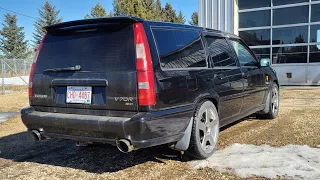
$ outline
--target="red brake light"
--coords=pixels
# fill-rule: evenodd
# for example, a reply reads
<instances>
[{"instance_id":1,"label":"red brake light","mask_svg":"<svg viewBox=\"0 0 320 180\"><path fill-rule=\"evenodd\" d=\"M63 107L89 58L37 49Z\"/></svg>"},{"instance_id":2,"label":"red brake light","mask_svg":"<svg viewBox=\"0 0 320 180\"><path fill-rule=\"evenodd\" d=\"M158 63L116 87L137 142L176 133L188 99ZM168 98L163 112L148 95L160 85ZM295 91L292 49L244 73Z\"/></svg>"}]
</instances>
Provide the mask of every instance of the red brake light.
<instances>
[{"instance_id":1,"label":"red brake light","mask_svg":"<svg viewBox=\"0 0 320 180\"><path fill-rule=\"evenodd\" d=\"M136 51L136 68L137 72L138 90L138 97L139 105L142 106L148 106L155 105L156 103L154 81L154 76L151 55L150 50L144 28L142 23L137 23L135 24L134 25L134 32Z\"/></svg>"},{"instance_id":2,"label":"red brake light","mask_svg":"<svg viewBox=\"0 0 320 180\"><path fill-rule=\"evenodd\" d=\"M43 44L45 37L46 39L47 34L44 34L46 35L42 38L41 42L38 47L34 60L31 67L29 78L29 101L31 101L33 97L33 84L34 72L36 67L36 63L38 59L39 54Z\"/></svg>"}]
</instances>

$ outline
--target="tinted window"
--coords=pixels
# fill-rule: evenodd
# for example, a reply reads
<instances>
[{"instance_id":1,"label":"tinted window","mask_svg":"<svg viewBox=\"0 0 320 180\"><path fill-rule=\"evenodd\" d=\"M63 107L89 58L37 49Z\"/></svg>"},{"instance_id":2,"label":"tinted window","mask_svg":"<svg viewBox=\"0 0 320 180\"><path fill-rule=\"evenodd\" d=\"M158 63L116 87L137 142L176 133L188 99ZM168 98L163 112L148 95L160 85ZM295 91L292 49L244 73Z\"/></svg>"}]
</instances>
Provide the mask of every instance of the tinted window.
<instances>
[{"instance_id":1,"label":"tinted window","mask_svg":"<svg viewBox=\"0 0 320 180\"><path fill-rule=\"evenodd\" d=\"M320 21L320 4L313 4L311 8L311 22L315 22Z\"/></svg>"},{"instance_id":2,"label":"tinted window","mask_svg":"<svg viewBox=\"0 0 320 180\"><path fill-rule=\"evenodd\" d=\"M295 46L293 47L280 47L274 48L272 49L273 57L273 64L286 63L307 63L307 46Z\"/></svg>"},{"instance_id":3,"label":"tinted window","mask_svg":"<svg viewBox=\"0 0 320 180\"><path fill-rule=\"evenodd\" d=\"M274 6L281 5L289 4L300 3L309 2L309 0L273 0L273 4Z\"/></svg>"},{"instance_id":4,"label":"tinted window","mask_svg":"<svg viewBox=\"0 0 320 180\"><path fill-rule=\"evenodd\" d=\"M108 70L135 70L135 60L134 39L132 26L124 27L114 27L109 26L107 27L101 27L89 32L57 32L53 34L51 33L47 35L38 58L36 73L42 73L45 69L58 68L64 68L77 65L80 65L82 71L104 72Z\"/></svg>"},{"instance_id":5,"label":"tinted window","mask_svg":"<svg viewBox=\"0 0 320 180\"><path fill-rule=\"evenodd\" d=\"M245 12L239 13L239 28L259 27L262 26L270 26L270 20L271 16L270 14L270 10L265 10L263 11Z\"/></svg>"},{"instance_id":6,"label":"tinted window","mask_svg":"<svg viewBox=\"0 0 320 180\"><path fill-rule=\"evenodd\" d=\"M250 46L263 45L270 45L270 29L265 29L263 30L259 30L241 31L239 32L239 36L240 36L242 40L244 40L246 44Z\"/></svg>"},{"instance_id":7,"label":"tinted window","mask_svg":"<svg viewBox=\"0 0 320 180\"><path fill-rule=\"evenodd\" d=\"M266 7L270 7L271 3L271 0L239 0L238 3L239 10L240 9L248 9L255 8Z\"/></svg>"},{"instance_id":8,"label":"tinted window","mask_svg":"<svg viewBox=\"0 0 320 180\"><path fill-rule=\"evenodd\" d=\"M309 11L309 6L297 6L299 7L282 8L273 10L273 25L282 25L289 24L304 23L308 23Z\"/></svg>"},{"instance_id":9,"label":"tinted window","mask_svg":"<svg viewBox=\"0 0 320 180\"><path fill-rule=\"evenodd\" d=\"M236 41L231 41L231 43L235 51L241 66L254 66L256 64L256 60L255 59L250 52L246 46L240 42Z\"/></svg>"},{"instance_id":10,"label":"tinted window","mask_svg":"<svg viewBox=\"0 0 320 180\"><path fill-rule=\"evenodd\" d=\"M310 42L320 42L320 25L311 25L310 28Z\"/></svg>"},{"instance_id":11,"label":"tinted window","mask_svg":"<svg viewBox=\"0 0 320 180\"><path fill-rule=\"evenodd\" d=\"M265 58L269 58L270 60L270 48L252 48L251 50L258 56L259 56L260 59Z\"/></svg>"},{"instance_id":12,"label":"tinted window","mask_svg":"<svg viewBox=\"0 0 320 180\"><path fill-rule=\"evenodd\" d=\"M205 58L205 54L202 42L200 36L198 32L191 31L171 30L153 29L153 31L159 53L161 65L164 68L184 68L201 67L205 67L207 66Z\"/></svg>"},{"instance_id":13,"label":"tinted window","mask_svg":"<svg viewBox=\"0 0 320 180\"><path fill-rule=\"evenodd\" d=\"M310 48L310 53L309 62L320 62L320 44L318 45L311 45Z\"/></svg>"},{"instance_id":14,"label":"tinted window","mask_svg":"<svg viewBox=\"0 0 320 180\"><path fill-rule=\"evenodd\" d=\"M288 44L303 43L307 43L308 35L308 27L306 26L301 26L299 27L278 28L274 28L273 31L273 44Z\"/></svg>"},{"instance_id":15,"label":"tinted window","mask_svg":"<svg viewBox=\"0 0 320 180\"><path fill-rule=\"evenodd\" d=\"M236 63L232 56L232 51L231 53L230 48L226 40L222 38L206 36L206 40L208 45L209 56L211 57L213 64L213 66L236 66Z\"/></svg>"}]
</instances>

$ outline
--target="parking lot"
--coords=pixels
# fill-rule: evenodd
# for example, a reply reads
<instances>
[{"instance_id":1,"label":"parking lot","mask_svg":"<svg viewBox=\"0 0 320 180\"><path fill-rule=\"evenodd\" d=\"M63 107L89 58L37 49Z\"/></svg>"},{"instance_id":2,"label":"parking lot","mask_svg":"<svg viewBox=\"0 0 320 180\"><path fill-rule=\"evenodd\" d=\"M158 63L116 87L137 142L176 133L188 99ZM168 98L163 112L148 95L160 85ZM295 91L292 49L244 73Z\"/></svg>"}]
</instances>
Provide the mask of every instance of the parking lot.
<instances>
[{"instance_id":1,"label":"parking lot","mask_svg":"<svg viewBox=\"0 0 320 180\"><path fill-rule=\"evenodd\" d=\"M74 141L52 139L34 143L28 135L19 115L0 123L0 179L73 179L77 178L86 179L176 179L242 179L231 169L227 169L223 170L219 169L205 168L195 169L190 167L189 158L170 150L165 146L156 147L147 149L141 149L128 154L121 153L114 147L107 145L99 144L86 147L76 147ZM261 146L262 145L269 145L272 147L279 147L291 144L296 145L307 145L315 149L320 148L320 87L285 87L281 89L280 104L280 113L278 118L271 121L254 119L254 117L249 117L237 122L232 125L222 129L217 150L222 150L236 143L241 144ZM28 105L27 92L22 91L4 95L0 95L0 112L18 112L21 107ZM264 177L253 176L248 179L261 179ZM277 177L281 179L286 177Z\"/></svg>"}]
</instances>

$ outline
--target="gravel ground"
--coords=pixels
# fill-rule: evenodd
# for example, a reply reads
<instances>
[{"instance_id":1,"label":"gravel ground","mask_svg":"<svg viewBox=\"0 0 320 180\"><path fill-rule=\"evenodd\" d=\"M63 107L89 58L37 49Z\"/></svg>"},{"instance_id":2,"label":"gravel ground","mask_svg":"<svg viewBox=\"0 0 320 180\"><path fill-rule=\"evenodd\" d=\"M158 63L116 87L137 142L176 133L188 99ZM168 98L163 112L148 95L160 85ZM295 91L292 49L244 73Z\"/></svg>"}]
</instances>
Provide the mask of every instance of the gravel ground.
<instances>
[{"instance_id":1,"label":"gravel ground","mask_svg":"<svg viewBox=\"0 0 320 180\"><path fill-rule=\"evenodd\" d=\"M74 141L64 140L56 140L52 139L39 142L33 142L28 136L19 116L15 116L7 121L0 124L0 179L73 179L77 178L86 179L185 179L243 179L230 172L221 172L208 168L197 170L191 169L187 163L190 159L185 156L182 157L174 151L169 150L164 146L138 150L129 154L125 154L119 153L115 147L100 144L86 147L75 147ZM289 144L308 145L312 147L320 146L320 88L307 87L305 88L299 87L293 88L291 87L281 88L281 95L280 114L278 118L272 121L260 120L253 118L246 118L222 130L219 141L218 149L222 149L235 143L260 145L265 144L275 147L277 147ZM0 95L0 109L4 109L12 111L28 103L27 94L19 92L6 95ZM259 177L253 177L249 179L264 179ZM280 180L285 177L279 177Z\"/></svg>"}]
</instances>

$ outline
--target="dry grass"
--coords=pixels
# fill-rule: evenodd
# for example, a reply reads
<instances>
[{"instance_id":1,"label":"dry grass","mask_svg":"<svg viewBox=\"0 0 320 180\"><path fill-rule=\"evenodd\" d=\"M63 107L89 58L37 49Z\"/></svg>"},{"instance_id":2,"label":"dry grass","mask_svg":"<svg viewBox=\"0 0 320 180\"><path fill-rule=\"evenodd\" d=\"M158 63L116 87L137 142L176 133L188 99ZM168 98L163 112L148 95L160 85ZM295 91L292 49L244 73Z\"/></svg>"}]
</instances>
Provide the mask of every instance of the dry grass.
<instances>
[{"instance_id":1,"label":"dry grass","mask_svg":"<svg viewBox=\"0 0 320 180\"><path fill-rule=\"evenodd\" d=\"M47 140L39 142L34 142L27 136L26 129L21 122L19 115L5 122L0 124L0 179L116 179L242 179L231 173L224 173L214 170L208 168L199 170L190 169L187 163L188 157L181 158L173 151L169 150L165 147L158 147L146 149L142 149L129 154L120 154L116 148L105 145L96 145L83 148L77 148L72 141L64 140ZM320 88L306 90L282 89L281 94L281 108L279 117L272 121L252 119L249 118L226 129L221 132L218 148L220 149L235 143L256 144L254 145L268 144L274 146L280 146L288 144L303 144L315 146L320 144L320 115L319 96ZM16 110L27 104L27 93L23 94L16 93L0 96L0 102L7 101L5 103L0 104L1 108ZM165 155L174 155L170 159ZM258 177L251 178L252 179L263 179Z\"/></svg>"},{"instance_id":2,"label":"dry grass","mask_svg":"<svg viewBox=\"0 0 320 180\"><path fill-rule=\"evenodd\" d=\"M26 90L26 88L25 87L23 91L17 91L7 94L0 94L0 112L19 112L21 108L22 108L28 105L28 93Z\"/></svg>"},{"instance_id":3,"label":"dry grass","mask_svg":"<svg viewBox=\"0 0 320 180\"><path fill-rule=\"evenodd\" d=\"M12 92L13 91L20 91L18 92L25 91L25 93L28 89L28 85L5 85L4 88L6 92L8 91ZM2 92L2 87L0 84L0 92Z\"/></svg>"}]
</instances>

